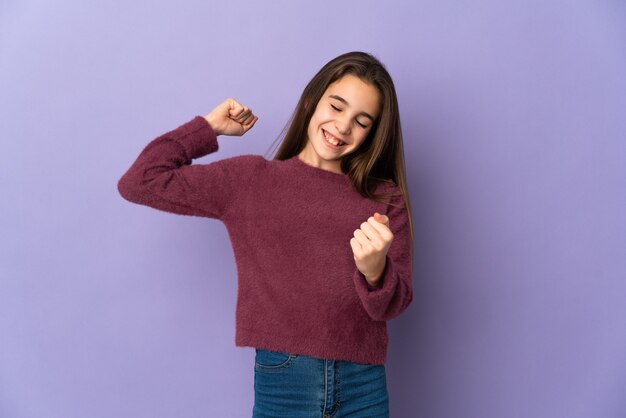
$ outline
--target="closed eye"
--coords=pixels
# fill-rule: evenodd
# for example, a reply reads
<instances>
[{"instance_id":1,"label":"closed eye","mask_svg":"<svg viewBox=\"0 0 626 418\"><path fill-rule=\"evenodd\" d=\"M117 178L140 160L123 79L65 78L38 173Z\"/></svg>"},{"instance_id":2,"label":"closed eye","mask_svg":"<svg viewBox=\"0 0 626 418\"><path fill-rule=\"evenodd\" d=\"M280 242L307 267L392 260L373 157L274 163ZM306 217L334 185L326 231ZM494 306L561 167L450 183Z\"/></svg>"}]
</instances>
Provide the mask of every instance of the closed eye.
<instances>
[{"instance_id":1,"label":"closed eye","mask_svg":"<svg viewBox=\"0 0 626 418\"><path fill-rule=\"evenodd\" d=\"M335 111L337 112L341 112L343 110L332 104L330 104L331 108ZM362 128L367 128L368 126L362 123L357 120L355 122Z\"/></svg>"}]
</instances>

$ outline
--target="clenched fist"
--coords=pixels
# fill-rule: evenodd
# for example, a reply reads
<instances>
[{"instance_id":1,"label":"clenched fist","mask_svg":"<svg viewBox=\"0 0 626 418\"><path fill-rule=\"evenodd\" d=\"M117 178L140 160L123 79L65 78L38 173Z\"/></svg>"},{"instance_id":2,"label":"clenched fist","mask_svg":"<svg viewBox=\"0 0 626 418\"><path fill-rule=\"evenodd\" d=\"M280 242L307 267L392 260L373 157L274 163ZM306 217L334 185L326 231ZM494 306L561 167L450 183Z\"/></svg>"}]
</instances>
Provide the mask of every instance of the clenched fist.
<instances>
[{"instance_id":1,"label":"clenched fist","mask_svg":"<svg viewBox=\"0 0 626 418\"><path fill-rule=\"evenodd\" d=\"M243 105L230 97L220 104L204 117L210 125L216 135L241 136L254 126L258 119L249 108Z\"/></svg>"},{"instance_id":2,"label":"clenched fist","mask_svg":"<svg viewBox=\"0 0 626 418\"><path fill-rule=\"evenodd\" d=\"M362 223L359 229L354 231L354 236L350 241L356 265L359 270L365 277L367 281L371 286L378 287L381 285L382 274L385 268L386 256L391 243L393 239L393 235L389 227L389 218L376 212L373 216L369 217L367 221Z\"/></svg>"}]
</instances>

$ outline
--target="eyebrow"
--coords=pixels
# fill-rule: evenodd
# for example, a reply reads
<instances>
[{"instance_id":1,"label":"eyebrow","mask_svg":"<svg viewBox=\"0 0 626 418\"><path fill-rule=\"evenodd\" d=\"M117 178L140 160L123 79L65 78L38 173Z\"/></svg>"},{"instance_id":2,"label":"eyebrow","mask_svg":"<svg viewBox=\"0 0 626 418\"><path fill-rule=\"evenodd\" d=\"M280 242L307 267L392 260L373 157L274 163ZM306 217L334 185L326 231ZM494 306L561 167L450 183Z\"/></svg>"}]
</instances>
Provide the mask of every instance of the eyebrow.
<instances>
[{"instance_id":1,"label":"eyebrow","mask_svg":"<svg viewBox=\"0 0 626 418\"><path fill-rule=\"evenodd\" d=\"M349 106L349 104L343 97L336 95L330 95L329 97L337 100L348 106ZM376 120L371 116L371 115L366 112L361 112L359 113L368 118L373 122Z\"/></svg>"}]
</instances>

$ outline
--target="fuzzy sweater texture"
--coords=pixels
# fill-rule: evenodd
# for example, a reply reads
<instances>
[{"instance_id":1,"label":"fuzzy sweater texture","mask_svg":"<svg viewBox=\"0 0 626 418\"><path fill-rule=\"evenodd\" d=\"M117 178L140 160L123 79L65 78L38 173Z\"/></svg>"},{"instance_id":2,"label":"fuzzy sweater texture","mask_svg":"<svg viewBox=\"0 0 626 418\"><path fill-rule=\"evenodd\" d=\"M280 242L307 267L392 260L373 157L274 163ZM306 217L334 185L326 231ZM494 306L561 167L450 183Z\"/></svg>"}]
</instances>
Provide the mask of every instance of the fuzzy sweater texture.
<instances>
[{"instance_id":1,"label":"fuzzy sweater texture","mask_svg":"<svg viewBox=\"0 0 626 418\"><path fill-rule=\"evenodd\" d=\"M218 219L225 224L233 249L237 268L238 284L236 314L236 345L368 364L385 364L388 343L386 321L400 315L412 301L412 280L409 225L404 201L398 187L388 182L380 183L377 191L398 191L388 204L363 197L354 187L349 176L311 166L295 156L285 160L267 160L259 155L241 155L203 164L193 164L191 160L218 151L217 137L204 118L197 116L188 122L150 142L118 183L119 193L129 201L173 213ZM375 212L388 215L394 237L388 251L381 287L371 288L356 266L350 243L353 232Z\"/></svg>"}]
</instances>

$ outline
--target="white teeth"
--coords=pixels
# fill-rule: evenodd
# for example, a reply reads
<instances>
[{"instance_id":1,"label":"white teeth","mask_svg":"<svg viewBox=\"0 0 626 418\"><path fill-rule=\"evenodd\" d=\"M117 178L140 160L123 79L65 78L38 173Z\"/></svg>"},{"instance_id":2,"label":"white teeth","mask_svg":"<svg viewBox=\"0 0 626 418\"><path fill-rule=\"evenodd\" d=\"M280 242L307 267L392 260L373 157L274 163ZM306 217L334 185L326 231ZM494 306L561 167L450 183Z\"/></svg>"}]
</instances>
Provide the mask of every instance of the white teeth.
<instances>
[{"instance_id":1,"label":"white teeth","mask_svg":"<svg viewBox=\"0 0 626 418\"><path fill-rule=\"evenodd\" d=\"M343 142L338 140L331 136L330 135L330 134L325 131L324 130L324 135L327 141L336 146L342 145L345 143Z\"/></svg>"}]
</instances>

